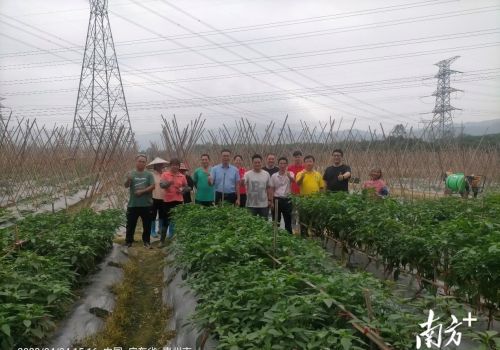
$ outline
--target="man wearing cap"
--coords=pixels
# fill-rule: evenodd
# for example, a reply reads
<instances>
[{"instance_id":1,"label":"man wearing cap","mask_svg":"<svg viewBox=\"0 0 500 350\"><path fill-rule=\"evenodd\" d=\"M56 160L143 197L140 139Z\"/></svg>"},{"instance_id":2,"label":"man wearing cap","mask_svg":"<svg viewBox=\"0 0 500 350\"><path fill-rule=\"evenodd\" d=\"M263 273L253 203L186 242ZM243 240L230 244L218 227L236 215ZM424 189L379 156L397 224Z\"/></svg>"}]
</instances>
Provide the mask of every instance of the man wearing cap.
<instances>
[{"instance_id":1,"label":"man wearing cap","mask_svg":"<svg viewBox=\"0 0 500 350\"><path fill-rule=\"evenodd\" d=\"M240 200L240 194L239 190L240 178L239 172L237 168L229 163L230 161L231 152L227 149L223 149L221 152L221 156L222 162L211 169L210 175L211 179L210 184L213 184L215 188L215 200L216 204L220 203L224 201L239 206Z\"/></svg>"},{"instance_id":2,"label":"man wearing cap","mask_svg":"<svg viewBox=\"0 0 500 350\"><path fill-rule=\"evenodd\" d=\"M156 219L158 216L158 232L161 232L164 222L165 216L164 195L165 197L164 190L160 186L160 182L164 167L168 165L168 162L162 158L156 157L153 161L148 164L148 167L153 167L153 174L155 182L155 188L152 193L153 203L152 209L152 213L151 236L157 239L158 235L156 228Z\"/></svg>"},{"instance_id":3,"label":"man wearing cap","mask_svg":"<svg viewBox=\"0 0 500 350\"><path fill-rule=\"evenodd\" d=\"M143 226L143 230L142 239L145 247L150 248L151 214L152 202L152 192L155 188L155 184L153 174L146 170L147 157L143 154L136 156L136 169L128 173L124 186L130 189L130 196L127 209L126 238L126 246L131 248L133 241L134 235L138 219L140 216Z\"/></svg>"}]
</instances>

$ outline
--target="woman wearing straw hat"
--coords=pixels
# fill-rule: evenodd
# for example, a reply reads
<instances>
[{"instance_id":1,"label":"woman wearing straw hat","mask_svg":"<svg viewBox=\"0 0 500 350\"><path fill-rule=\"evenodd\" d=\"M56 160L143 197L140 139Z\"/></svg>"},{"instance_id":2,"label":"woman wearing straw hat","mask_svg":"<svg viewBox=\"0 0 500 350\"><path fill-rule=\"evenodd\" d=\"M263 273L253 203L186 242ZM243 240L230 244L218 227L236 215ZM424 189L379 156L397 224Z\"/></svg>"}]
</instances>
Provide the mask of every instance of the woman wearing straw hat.
<instances>
[{"instance_id":1,"label":"woman wearing straw hat","mask_svg":"<svg viewBox=\"0 0 500 350\"><path fill-rule=\"evenodd\" d=\"M158 157L156 157L153 161L148 164L148 168L153 168L152 172L154 177L155 183L155 188L152 193L153 203L152 214L151 237L156 238L158 237L158 232L161 232L164 223L165 217L165 207L164 202L165 190L160 187L160 182L162 173L164 168L168 165L168 161ZM158 216L158 231L156 228L156 219Z\"/></svg>"}]
</instances>

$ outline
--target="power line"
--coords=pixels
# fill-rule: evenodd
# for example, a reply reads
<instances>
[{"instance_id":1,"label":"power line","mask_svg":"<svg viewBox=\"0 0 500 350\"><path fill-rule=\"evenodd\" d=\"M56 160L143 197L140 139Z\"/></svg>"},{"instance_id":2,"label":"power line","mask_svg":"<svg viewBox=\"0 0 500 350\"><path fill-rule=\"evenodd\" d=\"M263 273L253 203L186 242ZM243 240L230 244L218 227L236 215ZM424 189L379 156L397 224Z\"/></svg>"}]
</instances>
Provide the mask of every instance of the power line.
<instances>
[{"instance_id":1,"label":"power line","mask_svg":"<svg viewBox=\"0 0 500 350\"><path fill-rule=\"evenodd\" d=\"M347 12L336 14L310 17L293 20L287 20L274 22L270 22L261 24L228 28L222 30L229 33L241 32L265 29L308 23L313 23L319 21L328 21L362 15L373 14L381 12L387 12L396 11L431 5L439 5L458 1L456 0L437 1L435 0L429 0L425 1L407 4L388 6L356 11ZM136 45L142 43L156 42L166 40L162 38L153 37L153 38L138 39L119 42L115 43L115 46L126 45ZM170 39L183 39L196 37L196 35L188 34L180 34L178 35L167 36ZM36 51L29 51L27 52L18 52L8 53L4 55L11 55L18 56L31 53L36 53ZM197 32L197 34L206 35L218 35L219 31L206 31L202 32ZM82 49L82 46L73 46L75 47L60 49L61 50ZM15 17L2 14L0 15L15 21ZM143 3L149 1L141 1Z\"/></svg>"}]
</instances>

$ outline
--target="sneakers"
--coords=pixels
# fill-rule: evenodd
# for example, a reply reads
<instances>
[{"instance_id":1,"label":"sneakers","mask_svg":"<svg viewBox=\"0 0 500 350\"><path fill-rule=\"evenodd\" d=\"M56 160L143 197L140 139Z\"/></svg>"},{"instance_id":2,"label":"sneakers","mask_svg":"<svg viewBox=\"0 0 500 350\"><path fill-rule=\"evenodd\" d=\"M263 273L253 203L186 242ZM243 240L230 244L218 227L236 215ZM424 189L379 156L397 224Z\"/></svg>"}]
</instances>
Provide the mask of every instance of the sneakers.
<instances>
[{"instance_id":1,"label":"sneakers","mask_svg":"<svg viewBox=\"0 0 500 350\"><path fill-rule=\"evenodd\" d=\"M144 242L144 247L147 249L152 249L152 248L149 242Z\"/></svg>"}]
</instances>

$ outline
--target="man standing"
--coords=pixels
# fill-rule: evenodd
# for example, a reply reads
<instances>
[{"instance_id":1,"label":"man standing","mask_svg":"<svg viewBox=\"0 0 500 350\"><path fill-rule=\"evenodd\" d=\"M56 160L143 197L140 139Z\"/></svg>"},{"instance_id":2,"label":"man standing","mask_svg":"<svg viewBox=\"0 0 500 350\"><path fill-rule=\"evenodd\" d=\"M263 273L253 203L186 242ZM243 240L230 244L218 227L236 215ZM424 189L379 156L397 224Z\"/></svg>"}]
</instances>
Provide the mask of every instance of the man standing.
<instances>
[{"instance_id":1,"label":"man standing","mask_svg":"<svg viewBox=\"0 0 500 350\"><path fill-rule=\"evenodd\" d=\"M304 161L305 169L296 175L296 181L300 189L300 195L309 195L320 192L324 189L324 182L322 178L320 173L314 170L315 158L311 155L307 155L309 156L304 157ZM305 238L307 235L307 227L303 224L307 222L307 218L300 217L301 225L301 235Z\"/></svg>"},{"instance_id":2,"label":"man standing","mask_svg":"<svg viewBox=\"0 0 500 350\"><path fill-rule=\"evenodd\" d=\"M293 152L293 158L294 163L288 167L288 171L296 175L304 169L303 161L302 156L302 152L299 150L297 150ZM296 182L297 181L295 181L291 183L291 190L292 194L296 195L300 194L300 189ZM298 214L296 209L293 209L292 214L292 222L295 227L299 226L298 225Z\"/></svg>"},{"instance_id":3,"label":"man standing","mask_svg":"<svg viewBox=\"0 0 500 350\"><path fill-rule=\"evenodd\" d=\"M170 166L169 170L164 172L162 175L160 184L165 190L165 195L164 199L165 203L165 224L161 233L160 242L163 247L165 239L170 225L169 237L173 236L173 227L171 219L171 213L172 209L179 205L183 204L183 193L188 187L186 178L180 171L180 159L174 158L169 161Z\"/></svg>"},{"instance_id":4,"label":"man standing","mask_svg":"<svg viewBox=\"0 0 500 350\"><path fill-rule=\"evenodd\" d=\"M208 154L202 154L200 158L201 167L197 168L194 172L193 177L193 181L196 187L195 203L200 205L207 206L213 206L215 198L214 187L209 183L211 179L210 172L210 158Z\"/></svg>"},{"instance_id":5,"label":"man standing","mask_svg":"<svg viewBox=\"0 0 500 350\"><path fill-rule=\"evenodd\" d=\"M211 169L210 175L211 177L210 184L215 187L215 202L218 204L224 201L228 202L239 207L240 200L239 185L240 178L238 169L229 163L230 161L231 152L225 148L221 152L222 162Z\"/></svg>"},{"instance_id":6,"label":"man standing","mask_svg":"<svg viewBox=\"0 0 500 350\"><path fill-rule=\"evenodd\" d=\"M289 171L296 175L303 170L304 170L304 168L301 151L298 150L293 152L294 162L294 164L293 164L288 167L288 171ZM296 182L291 183L291 190L293 194L298 194L300 193L300 189Z\"/></svg>"},{"instance_id":7,"label":"man standing","mask_svg":"<svg viewBox=\"0 0 500 350\"><path fill-rule=\"evenodd\" d=\"M262 157L256 153L252 158L253 169L245 173L244 180L247 191L247 207L253 215L260 216L267 219L269 208L272 202L271 199L272 198L270 190L270 177L268 173L262 169Z\"/></svg>"},{"instance_id":8,"label":"man standing","mask_svg":"<svg viewBox=\"0 0 500 350\"><path fill-rule=\"evenodd\" d=\"M348 192L348 183L351 176L351 170L350 166L343 164L343 151L340 149L336 149L332 152L333 160L333 165L326 168L324 173L323 178L326 183L328 191L337 192L341 191Z\"/></svg>"},{"instance_id":9,"label":"man standing","mask_svg":"<svg viewBox=\"0 0 500 350\"><path fill-rule=\"evenodd\" d=\"M291 184L294 183L294 174L287 170L288 164L288 159L285 157L281 157L278 161L279 171L271 176L270 185L273 196L272 206L277 213L277 224L280 225L282 214L284 221L286 230L292 235L291 214L292 216L292 204L290 196L291 190ZM274 215L272 220L275 220Z\"/></svg>"},{"instance_id":10,"label":"man standing","mask_svg":"<svg viewBox=\"0 0 500 350\"><path fill-rule=\"evenodd\" d=\"M274 153L269 153L266 158L266 166L262 168L264 170L269 173L270 177L279 171L279 168L275 166L276 161L276 157ZM275 215L274 206L271 206L270 211L271 216L271 220L274 220Z\"/></svg>"},{"instance_id":11,"label":"man standing","mask_svg":"<svg viewBox=\"0 0 500 350\"><path fill-rule=\"evenodd\" d=\"M145 170L147 159L146 155L139 155L135 157L136 163L136 169L128 173L124 186L130 189L130 196L127 209L126 238L126 246L131 247L134 240L134 235L138 219L140 216L143 227L142 239L145 247L150 248L151 214L153 201L152 200L152 192L155 187L155 181L152 173Z\"/></svg>"},{"instance_id":12,"label":"man standing","mask_svg":"<svg viewBox=\"0 0 500 350\"><path fill-rule=\"evenodd\" d=\"M279 168L275 166L276 161L276 157L273 153L269 153L266 158L266 166L262 168L264 170L269 173L270 177L271 176L279 171Z\"/></svg>"}]
</instances>

